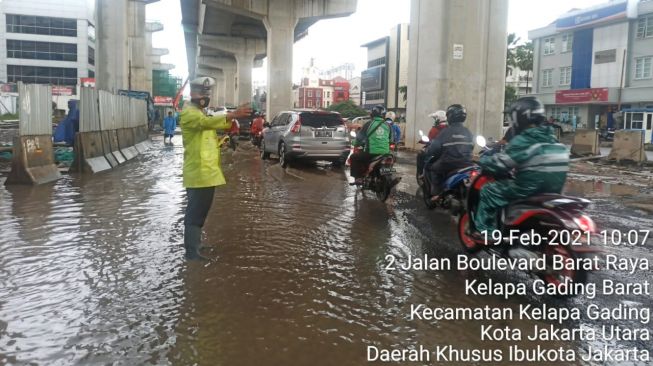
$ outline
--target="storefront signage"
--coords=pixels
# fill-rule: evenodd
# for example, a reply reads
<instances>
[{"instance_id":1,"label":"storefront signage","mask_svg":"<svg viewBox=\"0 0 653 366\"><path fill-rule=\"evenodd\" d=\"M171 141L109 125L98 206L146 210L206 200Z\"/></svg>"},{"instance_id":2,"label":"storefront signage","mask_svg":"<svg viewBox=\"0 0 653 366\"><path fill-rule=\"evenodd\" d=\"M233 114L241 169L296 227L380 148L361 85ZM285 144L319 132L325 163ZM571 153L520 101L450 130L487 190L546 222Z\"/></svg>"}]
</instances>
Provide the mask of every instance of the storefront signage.
<instances>
[{"instance_id":1,"label":"storefront signage","mask_svg":"<svg viewBox=\"0 0 653 366\"><path fill-rule=\"evenodd\" d=\"M96 82L95 78L80 78L80 83L82 87L84 87L95 88L95 84Z\"/></svg>"},{"instance_id":2,"label":"storefront signage","mask_svg":"<svg viewBox=\"0 0 653 366\"><path fill-rule=\"evenodd\" d=\"M73 89L72 87L58 86L52 86L52 95L63 96L72 96L73 94Z\"/></svg>"},{"instance_id":3,"label":"storefront signage","mask_svg":"<svg viewBox=\"0 0 653 366\"><path fill-rule=\"evenodd\" d=\"M173 102L173 98L172 97L162 96L154 96L153 100L155 106L172 106Z\"/></svg>"},{"instance_id":4,"label":"storefront signage","mask_svg":"<svg viewBox=\"0 0 653 366\"><path fill-rule=\"evenodd\" d=\"M616 49L610 49L612 50L597 51L594 55L594 64L599 64L616 62Z\"/></svg>"},{"instance_id":5,"label":"storefront signage","mask_svg":"<svg viewBox=\"0 0 653 366\"><path fill-rule=\"evenodd\" d=\"M625 1L619 3L579 13L556 20L556 27L558 31L563 30L590 25L626 17L627 11L627 2Z\"/></svg>"},{"instance_id":6,"label":"storefront signage","mask_svg":"<svg viewBox=\"0 0 653 366\"><path fill-rule=\"evenodd\" d=\"M555 100L556 104L575 104L580 103L603 102L607 102L609 93L608 92L608 88L594 88L590 89L561 90L556 92Z\"/></svg>"}]
</instances>

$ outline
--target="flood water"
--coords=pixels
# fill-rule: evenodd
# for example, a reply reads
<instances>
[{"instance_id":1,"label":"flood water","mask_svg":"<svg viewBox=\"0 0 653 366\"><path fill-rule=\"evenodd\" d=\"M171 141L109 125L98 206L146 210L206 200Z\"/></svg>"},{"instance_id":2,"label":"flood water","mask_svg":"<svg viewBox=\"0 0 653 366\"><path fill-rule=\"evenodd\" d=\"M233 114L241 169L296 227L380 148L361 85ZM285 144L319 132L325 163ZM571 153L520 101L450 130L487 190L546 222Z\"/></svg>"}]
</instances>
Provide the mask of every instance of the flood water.
<instances>
[{"instance_id":1,"label":"flood water","mask_svg":"<svg viewBox=\"0 0 653 366\"><path fill-rule=\"evenodd\" d=\"M379 203L371 193L366 198L346 183L345 171L312 165L285 174L274 161L263 162L247 147L223 159L227 185L219 188L204 231L205 253L217 260L209 264L189 263L183 259L183 209L186 201L181 179L182 147L163 147L159 140L151 151L115 171L91 176L67 176L51 186L0 188L0 364L67 365L71 364L274 365L365 365L366 345L392 348L451 344L482 349L478 323L445 321L436 323L408 320L409 305L476 307L484 305L514 307L519 303L538 301L529 297L508 301L500 298L464 296L464 279L483 275L453 271L435 272L387 271L386 256L391 254L400 259L425 254L452 258L460 254L453 224L447 215L426 211L413 196L400 190L392 203ZM546 346L577 348L585 345L549 342ZM502 323L517 327L528 326L515 320Z\"/></svg>"}]
</instances>

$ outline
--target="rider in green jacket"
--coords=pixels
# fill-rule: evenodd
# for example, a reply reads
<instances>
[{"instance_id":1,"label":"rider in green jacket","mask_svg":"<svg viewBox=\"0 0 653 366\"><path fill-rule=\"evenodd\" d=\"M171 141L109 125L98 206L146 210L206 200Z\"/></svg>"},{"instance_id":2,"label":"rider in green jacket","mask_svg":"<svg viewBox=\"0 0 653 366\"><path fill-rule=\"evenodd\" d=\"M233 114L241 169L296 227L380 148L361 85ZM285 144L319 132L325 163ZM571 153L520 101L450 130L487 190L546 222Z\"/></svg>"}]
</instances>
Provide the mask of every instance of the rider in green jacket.
<instances>
[{"instance_id":1,"label":"rider in green jacket","mask_svg":"<svg viewBox=\"0 0 653 366\"><path fill-rule=\"evenodd\" d=\"M351 160L351 168L350 170L351 176L355 178L355 184L361 184L369 164L376 156L390 154L390 146L393 136L391 127L384 121L385 109L382 105L378 105L372 108L370 115L372 120L366 123L358 133L354 142L354 146L364 146L364 150L352 155Z\"/></svg>"},{"instance_id":2,"label":"rider in green jacket","mask_svg":"<svg viewBox=\"0 0 653 366\"><path fill-rule=\"evenodd\" d=\"M545 116L544 107L540 101L533 97L522 97L510 106L510 114L516 135L507 146L505 152L483 157L479 163L483 170L500 175L514 170L515 179L507 179L485 184L480 193L480 202L476 213L475 224L478 233L489 232L496 229L498 212L503 207L516 200L543 193L561 193L569 168L569 150L555 138L551 127L544 126Z\"/></svg>"}]
</instances>

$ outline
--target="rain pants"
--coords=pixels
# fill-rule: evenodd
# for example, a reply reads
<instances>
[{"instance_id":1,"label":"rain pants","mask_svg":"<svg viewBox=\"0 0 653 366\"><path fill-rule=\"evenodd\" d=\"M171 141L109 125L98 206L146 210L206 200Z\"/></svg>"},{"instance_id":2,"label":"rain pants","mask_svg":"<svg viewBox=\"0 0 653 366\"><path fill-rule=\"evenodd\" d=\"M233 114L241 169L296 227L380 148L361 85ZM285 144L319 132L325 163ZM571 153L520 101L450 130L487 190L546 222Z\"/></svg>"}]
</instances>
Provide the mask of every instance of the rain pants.
<instances>
[{"instance_id":1,"label":"rain pants","mask_svg":"<svg viewBox=\"0 0 653 366\"><path fill-rule=\"evenodd\" d=\"M486 184L480 192L480 200L475 221L476 228L479 232L496 230L498 211L513 201L542 193L561 193L569 168L569 151L564 145L559 143L553 135L552 127L542 126L528 129L515 136L507 146L505 152L483 157L479 163L483 170L496 174L506 173L515 169L515 180L502 180Z\"/></svg>"},{"instance_id":2,"label":"rain pants","mask_svg":"<svg viewBox=\"0 0 653 366\"><path fill-rule=\"evenodd\" d=\"M189 104L181 111L180 120L184 149L183 184L185 188L194 188L215 187L226 183L220 167L220 151L215 130L228 130L232 127L225 114L208 117L196 106Z\"/></svg>"}]
</instances>

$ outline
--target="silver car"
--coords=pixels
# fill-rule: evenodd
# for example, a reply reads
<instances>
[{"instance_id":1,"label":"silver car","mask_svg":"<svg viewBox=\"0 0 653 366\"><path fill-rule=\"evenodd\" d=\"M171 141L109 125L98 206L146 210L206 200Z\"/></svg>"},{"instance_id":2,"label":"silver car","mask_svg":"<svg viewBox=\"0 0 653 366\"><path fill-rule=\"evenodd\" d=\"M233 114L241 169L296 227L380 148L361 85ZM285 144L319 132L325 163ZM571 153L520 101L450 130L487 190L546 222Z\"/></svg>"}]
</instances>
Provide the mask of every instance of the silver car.
<instances>
[{"instance_id":1,"label":"silver car","mask_svg":"<svg viewBox=\"0 0 653 366\"><path fill-rule=\"evenodd\" d=\"M271 153L279 156L281 166L285 168L291 160L299 159L318 160L327 160L339 165L343 163L349 154L350 142L345 124L338 113L322 111L293 111L280 112L264 130L261 148L261 158L268 159Z\"/></svg>"}]
</instances>

